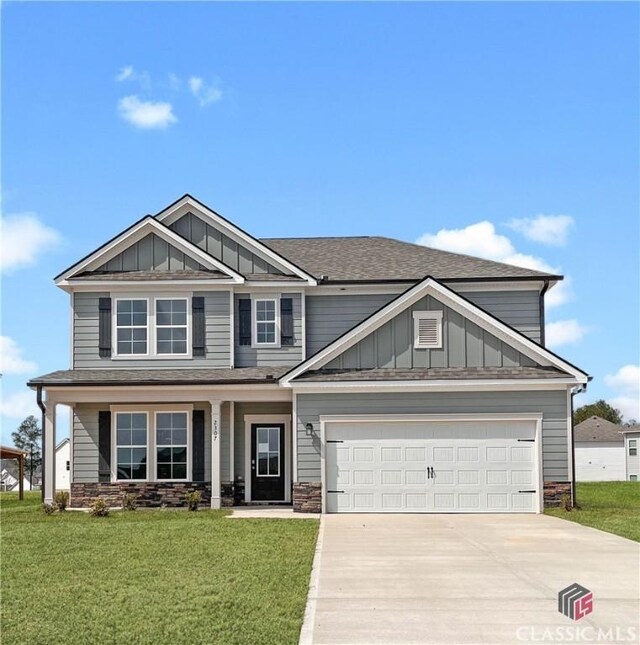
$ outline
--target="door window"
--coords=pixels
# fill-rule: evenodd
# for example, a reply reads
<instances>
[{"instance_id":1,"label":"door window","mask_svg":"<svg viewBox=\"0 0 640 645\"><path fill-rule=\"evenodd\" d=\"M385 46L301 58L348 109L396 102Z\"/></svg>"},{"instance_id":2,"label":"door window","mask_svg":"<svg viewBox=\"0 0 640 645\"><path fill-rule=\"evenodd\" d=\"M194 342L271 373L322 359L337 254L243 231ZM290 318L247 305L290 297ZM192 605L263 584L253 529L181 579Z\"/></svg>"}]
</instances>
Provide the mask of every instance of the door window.
<instances>
[{"instance_id":1,"label":"door window","mask_svg":"<svg viewBox=\"0 0 640 645\"><path fill-rule=\"evenodd\" d=\"M257 436L256 446L257 476L271 476L276 477L280 475L280 428L276 427L260 427L256 428Z\"/></svg>"}]
</instances>

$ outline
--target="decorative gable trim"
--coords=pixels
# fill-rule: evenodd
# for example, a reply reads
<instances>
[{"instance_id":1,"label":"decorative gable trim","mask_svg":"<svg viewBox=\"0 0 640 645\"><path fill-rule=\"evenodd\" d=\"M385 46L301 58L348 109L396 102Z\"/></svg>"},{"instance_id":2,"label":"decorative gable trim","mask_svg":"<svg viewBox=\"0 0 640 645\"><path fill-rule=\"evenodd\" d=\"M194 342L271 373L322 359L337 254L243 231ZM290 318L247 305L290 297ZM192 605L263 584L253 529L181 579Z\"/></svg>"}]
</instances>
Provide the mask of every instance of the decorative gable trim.
<instances>
[{"instance_id":1,"label":"decorative gable trim","mask_svg":"<svg viewBox=\"0 0 640 645\"><path fill-rule=\"evenodd\" d=\"M253 252L286 273L290 273L303 279L310 285L316 286L317 279L284 257L275 252L258 240L190 195L186 194L169 206L161 211L154 217L165 225L169 226L190 211L194 211L237 242L247 247Z\"/></svg>"},{"instance_id":2,"label":"decorative gable trim","mask_svg":"<svg viewBox=\"0 0 640 645\"><path fill-rule=\"evenodd\" d=\"M227 275L233 283L244 284L245 280L243 276L226 265L203 251L192 243L185 239L151 216L146 216L99 248L66 270L55 278L55 283L59 286L67 286L67 280L82 272L94 270L149 234L154 233L167 242L209 269L219 271Z\"/></svg>"},{"instance_id":3,"label":"decorative gable trim","mask_svg":"<svg viewBox=\"0 0 640 645\"><path fill-rule=\"evenodd\" d=\"M310 369L319 369L341 354L423 297L430 295L525 355L543 366L553 366L570 374L577 383L587 383L590 378L588 374L558 356L472 303L433 278L429 276L409 289L323 349L282 376L280 380L281 385L291 387L291 381Z\"/></svg>"}]
</instances>

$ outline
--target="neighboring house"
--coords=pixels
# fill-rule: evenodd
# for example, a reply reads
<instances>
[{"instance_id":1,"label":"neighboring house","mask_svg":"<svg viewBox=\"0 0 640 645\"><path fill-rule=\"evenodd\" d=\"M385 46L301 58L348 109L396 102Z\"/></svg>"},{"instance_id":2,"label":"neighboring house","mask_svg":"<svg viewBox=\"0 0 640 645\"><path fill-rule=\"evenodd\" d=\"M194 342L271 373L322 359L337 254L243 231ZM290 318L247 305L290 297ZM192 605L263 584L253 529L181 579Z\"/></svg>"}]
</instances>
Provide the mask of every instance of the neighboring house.
<instances>
[{"instance_id":1,"label":"neighboring house","mask_svg":"<svg viewBox=\"0 0 640 645\"><path fill-rule=\"evenodd\" d=\"M544 293L562 277L380 237L257 239L187 194L154 216L146 216L59 275L54 282L71 296L72 360L70 368L35 378L28 383L44 397L45 500L54 494L55 404L72 406L71 505L87 506L98 494L117 506L124 491L139 494L142 505L181 505L185 490L199 490L210 507L257 502L292 503L295 511L368 512L537 512L571 492L572 472L571 435L572 393L584 390L589 375L544 347Z\"/></svg>"},{"instance_id":2,"label":"neighboring house","mask_svg":"<svg viewBox=\"0 0 640 645\"><path fill-rule=\"evenodd\" d=\"M626 479L630 481L640 481L640 459L639 455L640 445L640 426L633 426L623 431L624 439L624 446L626 465Z\"/></svg>"},{"instance_id":3,"label":"neighboring house","mask_svg":"<svg viewBox=\"0 0 640 645\"><path fill-rule=\"evenodd\" d=\"M596 416L592 416L574 427L575 459L576 481L624 481L626 477L624 439L621 426Z\"/></svg>"},{"instance_id":4,"label":"neighboring house","mask_svg":"<svg viewBox=\"0 0 640 645\"><path fill-rule=\"evenodd\" d=\"M55 459L55 486L56 490L70 490L70 475L71 443L69 438L65 438L56 446Z\"/></svg>"},{"instance_id":5,"label":"neighboring house","mask_svg":"<svg viewBox=\"0 0 640 645\"><path fill-rule=\"evenodd\" d=\"M0 472L0 490L5 492L18 490L19 478L4 467ZM28 491L32 490L28 475L23 478L23 490ZM34 477L33 490L38 488L38 483Z\"/></svg>"}]
</instances>

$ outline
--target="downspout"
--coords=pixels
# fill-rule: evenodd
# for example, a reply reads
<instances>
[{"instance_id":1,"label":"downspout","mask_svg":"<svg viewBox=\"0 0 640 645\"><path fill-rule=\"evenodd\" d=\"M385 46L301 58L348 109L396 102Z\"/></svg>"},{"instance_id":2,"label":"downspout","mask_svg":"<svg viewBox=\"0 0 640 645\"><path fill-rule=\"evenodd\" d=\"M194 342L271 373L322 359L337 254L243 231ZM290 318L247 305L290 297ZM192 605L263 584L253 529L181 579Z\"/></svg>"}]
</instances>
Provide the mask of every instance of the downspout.
<instances>
[{"instance_id":1,"label":"downspout","mask_svg":"<svg viewBox=\"0 0 640 645\"><path fill-rule=\"evenodd\" d=\"M574 430L575 426L574 419L574 396L587 390L585 385L582 385L571 389L571 449L572 471L571 486L572 508L575 508L577 504L576 499L576 480L575 457L575 435Z\"/></svg>"},{"instance_id":2,"label":"downspout","mask_svg":"<svg viewBox=\"0 0 640 645\"><path fill-rule=\"evenodd\" d=\"M545 304L544 297L546 293L549 288L549 281L544 281L544 284L540 292L539 297L539 308L540 330L540 343L544 348L545 344Z\"/></svg>"},{"instance_id":3,"label":"downspout","mask_svg":"<svg viewBox=\"0 0 640 645\"><path fill-rule=\"evenodd\" d=\"M42 399L42 385L37 385L37 404L40 409L42 414L41 425L42 430L41 453L41 493L42 501L44 504L44 498L45 492L44 488L45 472L45 421L46 407Z\"/></svg>"}]
</instances>

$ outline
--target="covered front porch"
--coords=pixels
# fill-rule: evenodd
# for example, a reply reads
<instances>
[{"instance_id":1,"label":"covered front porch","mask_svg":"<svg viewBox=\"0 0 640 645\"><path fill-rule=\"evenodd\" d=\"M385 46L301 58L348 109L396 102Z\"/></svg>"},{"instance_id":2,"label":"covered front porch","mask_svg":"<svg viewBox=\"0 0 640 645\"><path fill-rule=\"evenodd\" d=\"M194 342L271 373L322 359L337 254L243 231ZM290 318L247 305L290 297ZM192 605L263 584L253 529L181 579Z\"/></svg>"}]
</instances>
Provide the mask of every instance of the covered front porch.
<instances>
[{"instance_id":1,"label":"covered front porch","mask_svg":"<svg viewBox=\"0 0 640 645\"><path fill-rule=\"evenodd\" d=\"M52 385L45 388L43 434L44 456L43 489L45 502L53 503L55 495L55 447L59 434L55 409L60 404L71 406L71 508L86 508L99 496L112 507L121 506L124 494L136 495L140 507L183 507L185 492L200 491L202 503L214 508L250 504L291 504L295 445L293 435L291 391L277 387L276 383L253 383L242 386L220 385L185 386L180 384L140 385L133 382L128 385L90 386Z\"/></svg>"}]
</instances>

